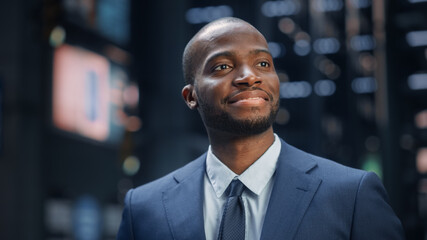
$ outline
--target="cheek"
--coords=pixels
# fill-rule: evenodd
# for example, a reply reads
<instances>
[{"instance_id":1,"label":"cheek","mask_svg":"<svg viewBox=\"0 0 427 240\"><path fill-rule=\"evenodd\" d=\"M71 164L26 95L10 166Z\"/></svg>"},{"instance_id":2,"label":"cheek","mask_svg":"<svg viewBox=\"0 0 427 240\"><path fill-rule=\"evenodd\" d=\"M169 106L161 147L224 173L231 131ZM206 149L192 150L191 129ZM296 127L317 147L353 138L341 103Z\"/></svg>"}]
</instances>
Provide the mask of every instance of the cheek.
<instances>
[{"instance_id":1,"label":"cheek","mask_svg":"<svg viewBox=\"0 0 427 240\"><path fill-rule=\"evenodd\" d=\"M227 89L226 88L224 83L223 85L220 81L216 80L205 80L202 84L198 84L197 92L199 96L199 98L202 97L202 98L211 102L217 101L218 99L222 99L226 94Z\"/></svg>"},{"instance_id":2,"label":"cheek","mask_svg":"<svg viewBox=\"0 0 427 240\"><path fill-rule=\"evenodd\" d=\"M277 95L278 97L280 94L280 83L278 80L275 85L275 92Z\"/></svg>"},{"instance_id":3,"label":"cheek","mask_svg":"<svg viewBox=\"0 0 427 240\"><path fill-rule=\"evenodd\" d=\"M270 83L271 92L277 97L280 95L280 82L277 76L276 74L276 76L272 76Z\"/></svg>"}]
</instances>

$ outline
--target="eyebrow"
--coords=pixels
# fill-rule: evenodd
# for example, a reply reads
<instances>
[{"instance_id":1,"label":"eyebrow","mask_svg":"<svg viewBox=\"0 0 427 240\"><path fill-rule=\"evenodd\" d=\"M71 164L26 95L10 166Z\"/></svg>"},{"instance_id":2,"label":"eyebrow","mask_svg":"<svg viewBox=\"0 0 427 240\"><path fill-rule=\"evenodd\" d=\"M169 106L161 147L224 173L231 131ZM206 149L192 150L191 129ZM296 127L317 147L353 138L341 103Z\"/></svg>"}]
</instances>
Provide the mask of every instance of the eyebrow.
<instances>
[{"instance_id":1,"label":"eyebrow","mask_svg":"<svg viewBox=\"0 0 427 240\"><path fill-rule=\"evenodd\" d=\"M270 52L268 50L264 49L254 49L256 50L252 50L251 49L250 54L254 54L265 53L271 56L272 56Z\"/></svg>"},{"instance_id":2,"label":"eyebrow","mask_svg":"<svg viewBox=\"0 0 427 240\"><path fill-rule=\"evenodd\" d=\"M215 59L219 57L231 57L235 55L235 54L229 51L222 51L224 52L219 52L214 54L207 59L206 62L207 63L209 63Z\"/></svg>"},{"instance_id":3,"label":"eyebrow","mask_svg":"<svg viewBox=\"0 0 427 240\"><path fill-rule=\"evenodd\" d=\"M224 52L219 52L214 54L207 59L206 62L207 63L208 63L219 57L233 57L235 54L233 52L229 51L222 51ZM272 56L270 52L268 50L264 49L254 49L249 52L249 54L254 55L261 53L265 53L269 55L270 56Z\"/></svg>"}]
</instances>

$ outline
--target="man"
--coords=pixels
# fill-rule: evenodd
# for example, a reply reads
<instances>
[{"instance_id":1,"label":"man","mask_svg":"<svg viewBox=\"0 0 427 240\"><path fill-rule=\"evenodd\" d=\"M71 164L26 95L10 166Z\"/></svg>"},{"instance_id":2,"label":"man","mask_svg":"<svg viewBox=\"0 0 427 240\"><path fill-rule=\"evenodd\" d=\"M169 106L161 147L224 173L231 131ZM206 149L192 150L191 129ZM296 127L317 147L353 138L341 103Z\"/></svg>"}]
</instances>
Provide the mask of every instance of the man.
<instances>
[{"instance_id":1,"label":"man","mask_svg":"<svg viewBox=\"0 0 427 240\"><path fill-rule=\"evenodd\" d=\"M209 24L200 30L187 45L183 57L184 76L187 84L181 92L189 108L198 110L206 128L210 142L209 150L196 160L160 179L129 191L126 197L123 218L117 239L263 239L267 240L282 239L388 239L404 239L400 222L387 202L386 192L375 174L342 166L334 162L311 155L289 145L273 133L272 124L279 106L279 82L265 38L252 25L237 18L223 18Z\"/></svg>"}]
</instances>

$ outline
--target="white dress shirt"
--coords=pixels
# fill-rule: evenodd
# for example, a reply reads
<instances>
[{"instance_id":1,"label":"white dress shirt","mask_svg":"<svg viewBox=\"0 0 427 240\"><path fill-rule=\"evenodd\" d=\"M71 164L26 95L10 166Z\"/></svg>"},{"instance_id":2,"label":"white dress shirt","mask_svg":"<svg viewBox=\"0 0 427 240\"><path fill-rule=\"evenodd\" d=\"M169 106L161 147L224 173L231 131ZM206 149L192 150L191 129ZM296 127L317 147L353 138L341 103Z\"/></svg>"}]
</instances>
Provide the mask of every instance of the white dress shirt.
<instances>
[{"instance_id":1,"label":"white dress shirt","mask_svg":"<svg viewBox=\"0 0 427 240\"><path fill-rule=\"evenodd\" d=\"M227 198L224 193L228 186L234 178L239 179L247 188L242 195L245 211L246 222L245 233L245 240L259 240L261 236L261 232L274 181L274 175L278 158L281 148L280 140L275 133L275 140L265 153L247 169L241 175L237 175L219 160L212 152L210 145L208 150L206 162L206 173L204 179L204 202L203 206L204 216L204 224L206 240L217 240L220 223Z\"/></svg>"}]
</instances>

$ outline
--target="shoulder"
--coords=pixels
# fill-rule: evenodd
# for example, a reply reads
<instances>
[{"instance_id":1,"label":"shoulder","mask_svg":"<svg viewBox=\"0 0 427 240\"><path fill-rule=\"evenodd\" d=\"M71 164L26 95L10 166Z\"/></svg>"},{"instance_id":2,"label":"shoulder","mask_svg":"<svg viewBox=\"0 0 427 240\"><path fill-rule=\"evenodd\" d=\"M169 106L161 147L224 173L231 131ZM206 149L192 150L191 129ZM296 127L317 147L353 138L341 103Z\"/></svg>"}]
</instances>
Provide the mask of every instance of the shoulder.
<instances>
[{"instance_id":1,"label":"shoulder","mask_svg":"<svg viewBox=\"0 0 427 240\"><path fill-rule=\"evenodd\" d=\"M329 178L334 179L341 180L345 179L354 180L358 179L361 180L369 172L347 166L346 166L335 161L317 156L311 155L311 159L316 162L317 166L312 173L322 177L322 178L329 179Z\"/></svg>"},{"instance_id":2,"label":"shoulder","mask_svg":"<svg viewBox=\"0 0 427 240\"><path fill-rule=\"evenodd\" d=\"M180 168L160 178L130 190L127 197L133 200L132 202L137 201L143 201L159 197L160 198L162 193L167 190L175 186L178 182L183 181L192 174L196 171L204 171L205 165L206 154L204 154Z\"/></svg>"},{"instance_id":3,"label":"shoulder","mask_svg":"<svg viewBox=\"0 0 427 240\"><path fill-rule=\"evenodd\" d=\"M329 203L333 203L335 207L342 206L346 209L353 209L358 201L358 206L362 206L366 203L372 202L372 199L380 200L383 204L387 205L388 197L381 180L374 172L370 172L346 166L337 162L308 153L298 149L283 142L282 144L283 150L288 152L282 159L283 163L289 161L288 166L290 165L305 175L313 179L317 179L321 182L316 195L318 200L322 199Z\"/></svg>"},{"instance_id":4,"label":"shoulder","mask_svg":"<svg viewBox=\"0 0 427 240\"><path fill-rule=\"evenodd\" d=\"M394 213L388 202L387 194L380 179L375 173L349 167L328 159L316 156L305 152L287 144L288 143L282 142L281 159L282 171L286 171L285 168L290 168L299 173L299 175L318 183L311 203L311 207L307 210L306 215L307 223L320 222L328 222L328 224L323 225L319 232L325 231L328 236L335 231L340 231L345 230L346 234L349 234L351 239L403 239L403 234L402 227L399 220ZM300 228L313 228L313 224L304 225Z\"/></svg>"},{"instance_id":5,"label":"shoulder","mask_svg":"<svg viewBox=\"0 0 427 240\"><path fill-rule=\"evenodd\" d=\"M353 196L355 201L359 195L360 200L360 192L369 189L369 191L373 191L380 194L384 199L388 199L381 181L376 173L358 169L346 166L331 160L315 156L311 157L317 163L317 167L312 170L312 174L322 179L322 185L327 189L337 192L337 195L343 194L343 196Z\"/></svg>"},{"instance_id":6,"label":"shoulder","mask_svg":"<svg viewBox=\"0 0 427 240\"><path fill-rule=\"evenodd\" d=\"M321 157L305 152L290 145L283 141L282 142L282 150L281 157L283 162L287 165L297 169L301 172L309 175L322 181L322 188L330 189L337 191L345 189L354 193L356 192L361 182L367 183L380 181L376 174L374 173L346 166L335 161Z\"/></svg>"},{"instance_id":7,"label":"shoulder","mask_svg":"<svg viewBox=\"0 0 427 240\"><path fill-rule=\"evenodd\" d=\"M295 147L290 145L282 140L281 152L280 157L287 164L300 170L319 177L324 177L328 178L330 177L337 178L335 177L345 176L346 178L359 177L363 176L367 172L362 170L346 166L335 161L314 155L306 152Z\"/></svg>"},{"instance_id":8,"label":"shoulder","mask_svg":"<svg viewBox=\"0 0 427 240\"><path fill-rule=\"evenodd\" d=\"M124 201L124 208L122 218L122 222L116 239L139 239L143 237L156 236L156 239L170 239L168 223L164 209L164 202L163 193L176 186L180 181L184 181L189 178L195 173L200 173L204 170L205 160L204 154L201 157L174 171L161 178L128 191Z\"/></svg>"}]
</instances>

